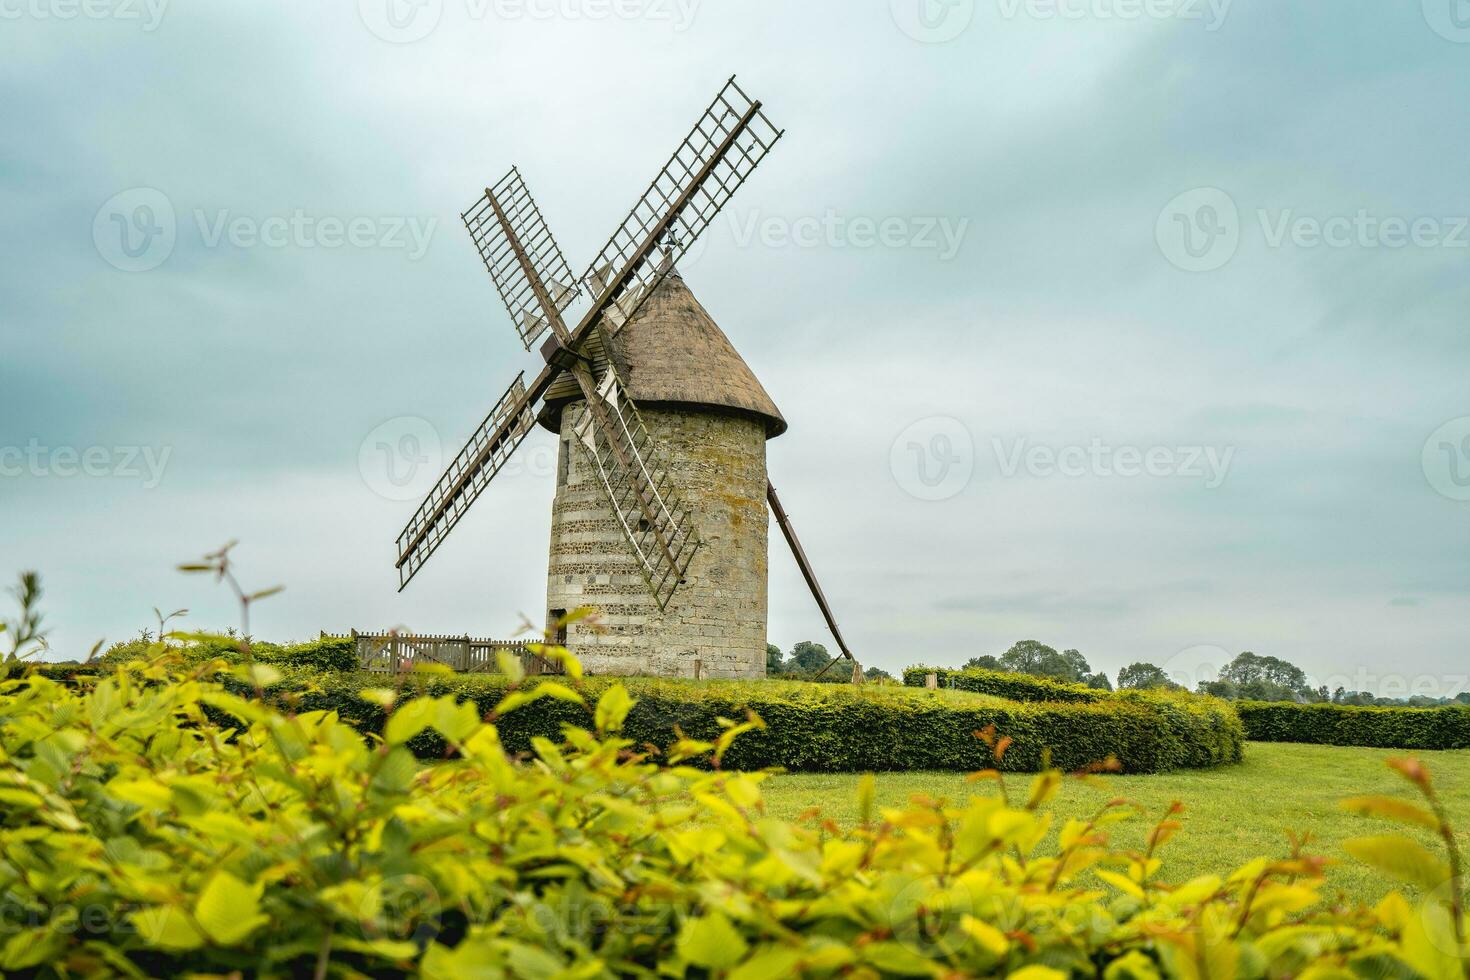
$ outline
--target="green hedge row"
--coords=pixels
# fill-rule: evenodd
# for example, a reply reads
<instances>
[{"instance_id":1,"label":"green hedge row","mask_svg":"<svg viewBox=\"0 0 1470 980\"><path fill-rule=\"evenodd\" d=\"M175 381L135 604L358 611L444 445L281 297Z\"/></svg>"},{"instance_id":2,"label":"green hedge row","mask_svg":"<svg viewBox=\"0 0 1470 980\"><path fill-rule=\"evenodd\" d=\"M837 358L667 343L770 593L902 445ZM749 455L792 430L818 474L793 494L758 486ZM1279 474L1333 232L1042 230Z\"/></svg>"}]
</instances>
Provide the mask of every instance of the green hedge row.
<instances>
[{"instance_id":1,"label":"green hedge row","mask_svg":"<svg viewBox=\"0 0 1470 980\"><path fill-rule=\"evenodd\" d=\"M1125 772L1144 773L1238 762L1245 733L1229 706L1214 699L1125 694L1106 704L990 704L938 693L893 687L854 688L841 685L723 681L689 682L632 678L622 680L637 701L623 729L629 738L663 748L672 741L675 726L691 737L708 740L720 733L719 718L742 719L748 706L764 720L768 728L741 736L725 758L727 768L752 770L776 765L792 771L835 772L910 770L971 771L991 766L989 752L974 733L990 725L1013 740L1003 768L1015 771L1037 771L1048 749L1054 765L1072 770L1116 756ZM382 709L360 697L362 689L382 685L385 679L363 674L317 676L317 691L302 696L301 710L332 709L364 731L380 732L385 718ZM504 743L513 751L529 750L533 736L558 737L561 724L588 725L588 713L577 704L546 698L515 710L498 723ZM473 700L483 713L493 709L508 688L505 677L440 677L417 682L425 695L451 694ZM420 756L431 757L444 752L436 736L424 735L412 746ZM594 701L613 679L588 677L583 683L588 701Z\"/></svg>"},{"instance_id":2,"label":"green hedge row","mask_svg":"<svg viewBox=\"0 0 1470 980\"><path fill-rule=\"evenodd\" d=\"M307 669L322 672L357 671L361 666L356 653L355 642L349 637L325 637L318 640L295 644L263 652L258 659L274 664Z\"/></svg>"},{"instance_id":3,"label":"green hedge row","mask_svg":"<svg viewBox=\"0 0 1470 980\"><path fill-rule=\"evenodd\" d=\"M306 669L319 672L355 671L361 667L351 637L324 637L317 640L283 645L262 641L252 643L252 653L255 660L280 666ZM150 640L137 639L116 644L105 654L92 663L37 664L47 676L61 677L107 670L121 662L150 659L158 655L159 647ZM169 649L181 653L185 662L196 663L216 659L238 664L242 659L236 639L220 637L194 641L183 646L171 645Z\"/></svg>"},{"instance_id":4,"label":"green hedge row","mask_svg":"<svg viewBox=\"0 0 1470 980\"><path fill-rule=\"evenodd\" d=\"M920 666L910 666L903 671L904 685L912 687L924 687L927 673L935 673L941 688L969 691L993 695L1020 702L1098 703L1108 698L1111 693L1041 677L976 668L954 669Z\"/></svg>"},{"instance_id":5,"label":"green hedge row","mask_svg":"<svg viewBox=\"0 0 1470 980\"><path fill-rule=\"evenodd\" d=\"M1285 702L1236 701L1230 703L1243 725L1247 739L1270 742L1298 742L1333 745L1414 749L1470 748L1470 707L1448 706L1437 708L1373 707ZM1039 677L974 668L954 670L913 665L903 672L904 683L911 687L923 687L927 673L936 673L941 688L989 694L1020 702L1057 702L1073 704L1107 704L1134 697L1176 699L1181 703L1204 700L1198 696L1152 692L1105 692Z\"/></svg>"},{"instance_id":6,"label":"green hedge row","mask_svg":"<svg viewBox=\"0 0 1470 980\"><path fill-rule=\"evenodd\" d=\"M1241 701L1233 704L1251 740L1408 749L1447 749L1470 748L1470 707L1450 706L1435 708L1388 707Z\"/></svg>"}]
</instances>

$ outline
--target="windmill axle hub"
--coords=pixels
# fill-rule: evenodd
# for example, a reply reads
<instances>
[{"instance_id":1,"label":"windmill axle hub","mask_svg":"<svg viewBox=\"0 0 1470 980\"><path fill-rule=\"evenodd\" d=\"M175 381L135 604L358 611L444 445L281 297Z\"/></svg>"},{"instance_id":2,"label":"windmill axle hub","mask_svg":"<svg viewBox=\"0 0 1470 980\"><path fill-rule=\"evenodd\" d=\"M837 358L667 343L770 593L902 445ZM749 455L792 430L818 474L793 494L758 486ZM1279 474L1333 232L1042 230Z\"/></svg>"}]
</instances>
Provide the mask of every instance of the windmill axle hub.
<instances>
[{"instance_id":1,"label":"windmill axle hub","mask_svg":"<svg viewBox=\"0 0 1470 980\"><path fill-rule=\"evenodd\" d=\"M590 359L569 347L563 345L559 339L553 335L548 338L541 346L540 351L545 361L552 366L565 371L570 371L579 363L591 365Z\"/></svg>"}]
</instances>

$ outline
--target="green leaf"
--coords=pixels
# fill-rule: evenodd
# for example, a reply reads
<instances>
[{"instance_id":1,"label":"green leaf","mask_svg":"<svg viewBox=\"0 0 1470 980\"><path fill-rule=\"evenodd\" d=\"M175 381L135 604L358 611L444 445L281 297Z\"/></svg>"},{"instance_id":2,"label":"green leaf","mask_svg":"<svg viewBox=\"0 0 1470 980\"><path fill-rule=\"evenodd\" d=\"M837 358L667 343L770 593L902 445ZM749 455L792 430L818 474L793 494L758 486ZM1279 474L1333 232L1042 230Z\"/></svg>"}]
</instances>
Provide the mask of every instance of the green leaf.
<instances>
[{"instance_id":1,"label":"green leaf","mask_svg":"<svg viewBox=\"0 0 1470 980\"><path fill-rule=\"evenodd\" d=\"M580 694L560 683L551 681L544 681L538 686L537 691L542 694L556 699L579 704L585 704L584 700Z\"/></svg>"},{"instance_id":2,"label":"green leaf","mask_svg":"<svg viewBox=\"0 0 1470 980\"><path fill-rule=\"evenodd\" d=\"M60 957L66 945L66 934L47 927L15 930L0 948L0 969L17 971L47 963ZM6 932L10 932L13 926L7 926Z\"/></svg>"},{"instance_id":3,"label":"green leaf","mask_svg":"<svg viewBox=\"0 0 1470 980\"><path fill-rule=\"evenodd\" d=\"M418 772L418 765L412 753L403 745L397 745L390 749L380 765L371 785L376 790L389 793L401 793L408 790Z\"/></svg>"},{"instance_id":4,"label":"green leaf","mask_svg":"<svg viewBox=\"0 0 1470 980\"><path fill-rule=\"evenodd\" d=\"M464 980L469 977L477 980L501 977L505 975L503 954L487 940L469 936L452 949L435 942L430 944L419 965L419 974L427 980Z\"/></svg>"},{"instance_id":5,"label":"green leaf","mask_svg":"<svg viewBox=\"0 0 1470 980\"><path fill-rule=\"evenodd\" d=\"M686 920L677 940L677 948L683 959L694 965L714 970L731 968L742 959L748 950L747 942L724 915L716 911L699 917Z\"/></svg>"},{"instance_id":6,"label":"green leaf","mask_svg":"<svg viewBox=\"0 0 1470 980\"><path fill-rule=\"evenodd\" d=\"M418 698L399 705L390 716L384 730L384 739L390 745L397 745L408 741L419 734L434 721L437 711L437 707L432 699Z\"/></svg>"},{"instance_id":7,"label":"green leaf","mask_svg":"<svg viewBox=\"0 0 1470 980\"><path fill-rule=\"evenodd\" d=\"M863 826L869 825L872 821L876 790L876 779L873 773L867 772L860 777L857 788L857 802L860 821Z\"/></svg>"},{"instance_id":8,"label":"green leaf","mask_svg":"<svg viewBox=\"0 0 1470 980\"><path fill-rule=\"evenodd\" d=\"M529 943L514 942L507 945L507 964L510 968L512 976L529 980L550 980L563 972L565 964L550 952Z\"/></svg>"},{"instance_id":9,"label":"green leaf","mask_svg":"<svg viewBox=\"0 0 1470 980\"><path fill-rule=\"evenodd\" d=\"M1404 956L1419 974L1428 980L1464 980L1461 956L1457 954L1457 943L1450 914L1445 907L1433 902L1426 902L1405 924L1402 941Z\"/></svg>"},{"instance_id":10,"label":"green leaf","mask_svg":"<svg viewBox=\"0 0 1470 980\"><path fill-rule=\"evenodd\" d=\"M1124 875L1116 872L1099 869L1094 872L1098 877L1134 898L1141 899L1145 897L1143 889L1136 883Z\"/></svg>"},{"instance_id":11,"label":"green leaf","mask_svg":"<svg viewBox=\"0 0 1470 980\"><path fill-rule=\"evenodd\" d=\"M164 810L172 805L172 793L168 786L155 780L137 780L115 779L107 785L107 791L112 797L148 810Z\"/></svg>"},{"instance_id":12,"label":"green leaf","mask_svg":"<svg viewBox=\"0 0 1470 980\"><path fill-rule=\"evenodd\" d=\"M871 943L862 949L861 954L864 961L885 973L907 976L923 976L935 974L934 966L927 958L906 944L890 941ZM1057 973L1058 980L1066 980L1065 976Z\"/></svg>"},{"instance_id":13,"label":"green leaf","mask_svg":"<svg viewBox=\"0 0 1470 980\"><path fill-rule=\"evenodd\" d=\"M172 950L185 950L196 949L204 944L205 938L192 923L188 915L180 908L169 906L157 906L135 913L130 919L139 937L149 946Z\"/></svg>"},{"instance_id":14,"label":"green leaf","mask_svg":"<svg viewBox=\"0 0 1470 980\"><path fill-rule=\"evenodd\" d=\"M496 653L497 664L501 673L506 675L512 684L520 683L525 677L524 668L520 656L500 648Z\"/></svg>"},{"instance_id":15,"label":"green leaf","mask_svg":"<svg viewBox=\"0 0 1470 980\"><path fill-rule=\"evenodd\" d=\"M473 733L480 723L480 715L474 702L468 700L456 703L451 695L438 700L434 727L450 741L456 743L462 743Z\"/></svg>"},{"instance_id":16,"label":"green leaf","mask_svg":"<svg viewBox=\"0 0 1470 980\"><path fill-rule=\"evenodd\" d=\"M623 685L618 683L609 688L598 700L594 715L595 724L599 733L606 733L612 731L620 731L628 713L634 702Z\"/></svg>"},{"instance_id":17,"label":"green leaf","mask_svg":"<svg viewBox=\"0 0 1470 980\"><path fill-rule=\"evenodd\" d=\"M391 688L374 687L364 689L358 692L358 697L365 701L387 708L391 707L396 702L397 692Z\"/></svg>"},{"instance_id":18,"label":"green leaf","mask_svg":"<svg viewBox=\"0 0 1470 980\"><path fill-rule=\"evenodd\" d=\"M531 691L512 691L506 694L496 705L494 709L496 715L505 715L539 699L545 693L538 689Z\"/></svg>"},{"instance_id":19,"label":"green leaf","mask_svg":"<svg viewBox=\"0 0 1470 980\"><path fill-rule=\"evenodd\" d=\"M1061 773L1053 769L1049 769L1040 773L1033 778L1029 791L1026 808L1032 810L1036 809L1053 797L1061 785Z\"/></svg>"},{"instance_id":20,"label":"green leaf","mask_svg":"<svg viewBox=\"0 0 1470 980\"><path fill-rule=\"evenodd\" d=\"M227 872L221 871L212 878L198 898L194 913L195 919L211 940L220 945L236 945L256 929L268 922L268 917L259 913L259 903L264 888L263 883L248 885Z\"/></svg>"},{"instance_id":21,"label":"green leaf","mask_svg":"<svg viewBox=\"0 0 1470 980\"><path fill-rule=\"evenodd\" d=\"M1343 842L1344 849L1355 858L1376 868L1398 879L1415 885L1430 892L1442 885L1451 877L1446 864L1419 844L1406 838L1389 835L1350 839Z\"/></svg>"},{"instance_id":22,"label":"green leaf","mask_svg":"<svg viewBox=\"0 0 1470 980\"><path fill-rule=\"evenodd\" d=\"M259 663L238 666L231 671L232 676L255 687L266 688L280 681L284 675L281 671L270 665Z\"/></svg>"},{"instance_id":23,"label":"green leaf","mask_svg":"<svg viewBox=\"0 0 1470 980\"><path fill-rule=\"evenodd\" d=\"M729 980L768 980L775 977L786 977L798 975L797 966L801 956L797 949L777 946L772 946L759 949L751 957L732 971L729 975Z\"/></svg>"},{"instance_id":24,"label":"green leaf","mask_svg":"<svg viewBox=\"0 0 1470 980\"><path fill-rule=\"evenodd\" d=\"M1418 825L1436 831L1440 828L1438 818L1428 811L1414 804L1394 797L1378 796L1359 796L1343 800L1340 805L1345 809L1362 815L1378 817L1399 823Z\"/></svg>"}]
</instances>

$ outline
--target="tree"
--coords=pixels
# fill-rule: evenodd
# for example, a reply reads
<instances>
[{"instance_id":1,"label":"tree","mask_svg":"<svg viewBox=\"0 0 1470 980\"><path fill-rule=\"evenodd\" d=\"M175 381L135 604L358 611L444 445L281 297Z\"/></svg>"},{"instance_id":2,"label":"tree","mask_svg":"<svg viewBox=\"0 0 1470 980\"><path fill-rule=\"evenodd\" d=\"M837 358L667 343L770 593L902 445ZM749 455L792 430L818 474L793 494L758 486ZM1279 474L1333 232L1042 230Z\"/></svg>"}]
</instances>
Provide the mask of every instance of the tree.
<instances>
[{"instance_id":1,"label":"tree","mask_svg":"<svg viewBox=\"0 0 1470 980\"><path fill-rule=\"evenodd\" d=\"M1262 659L1250 651L1244 651L1221 669L1220 679L1238 685L1243 685L1262 678L1264 674Z\"/></svg>"},{"instance_id":2,"label":"tree","mask_svg":"<svg viewBox=\"0 0 1470 980\"><path fill-rule=\"evenodd\" d=\"M768 675L773 674L779 674L783 672L785 668L784 661L784 656L780 648L774 644L768 643L766 653L766 671Z\"/></svg>"},{"instance_id":3,"label":"tree","mask_svg":"<svg viewBox=\"0 0 1470 980\"><path fill-rule=\"evenodd\" d=\"M821 644L810 641L801 641L794 645L791 652L787 668L788 672L813 673L819 670L827 664L830 658L825 647Z\"/></svg>"},{"instance_id":4,"label":"tree","mask_svg":"<svg viewBox=\"0 0 1470 980\"><path fill-rule=\"evenodd\" d=\"M1088 687L1094 689L1108 691L1112 691L1113 687L1105 672L1100 671L1096 673L1088 676L1085 682Z\"/></svg>"},{"instance_id":5,"label":"tree","mask_svg":"<svg viewBox=\"0 0 1470 980\"><path fill-rule=\"evenodd\" d=\"M1080 652L1075 649L1067 649L1062 652L1061 656L1062 660L1066 665L1074 680L1084 682L1090 677L1091 671L1090 665Z\"/></svg>"},{"instance_id":6,"label":"tree","mask_svg":"<svg viewBox=\"0 0 1470 980\"><path fill-rule=\"evenodd\" d=\"M1213 681L1200 681L1197 686L1197 693L1209 695L1227 700L1235 700L1239 694L1236 685L1229 681L1223 680L1215 680Z\"/></svg>"},{"instance_id":7,"label":"tree","mask_svg":"<svg viewBox=\"0 0 1470 980\"><path fill-rule=\"evenodd\" d=\"M1050 678L1065 682L1086 684L1093 687L1112 689L1104 674L1094 675L1085 657L1077 649L1068 649L1059 653L1053 648L1034 640L1024 640L1016 643L996 661L997 669L1012 672ZM984 658L974 658L973 663Z\"/></svg>"},{"instance_id":8,"label":"tree","mask_svg":"<svg viewBox=\"0 0 1470 980\"><path fill-rule=\"evenodd\" d=\"M999 660L994 656L989 654L970 658L964 665L965 668L978 668L990 670L1001 670L1002 668Z\"/></svg>"},{"instance_id":9,"label":"tree","mask_svg":"<svg viewBox=\"0 0 1470 980\"><path fill-rule=\"evenodd\" d=\"M1291 700L1309 700L1314 693L1308 684L1305 673L1297 666L1274 656L1261 656L1246 650L1221 669L1220 680L1234 684L1237 698L1272 701Z\"/></svg>"},{"instance_id":10,"label":"tree","mask_svg":"<svg viewBox=\"0 0 1470 980\"><path fill-rule=\"evenodd\" d=\"M1144 662L1134 662L1121 669L1118 674L1118 685L1120 689L1142 689L1165 688L1175 686L1163 669L1153 664Z\"/></svg>"},{"instance_id":11,"label":"tree","mask_svg":"<svg viewBox=\"0 0 1470 980\"><path fill-rule=\"evenodd\" d=\"M1221 669L1220 679L1212 682L1200 682L1200 692L1230 699L1272 701L1309 701L1325 696L1325 689L1314 690L1308 685L1306 675L1299 667L1273 656L1261 656L1246 650Z\"/></svg>"},{"instance_id":12,"label":"tree","mask_svg":"<svg viewBox=\"0 0 1470 980\"><path fill-rule=\"evenodd\" d=\"M998 662L1003 669L1012 672L1031 674L1039 676L1058 669L1064 663L1055 649L1035 640L1023 640L1017 642L1000 657Z\"/></svg>"},{"instance_id":13,"label":"tree","mask_svg":"<svg viewBox=\"0 0 1470 980\"><path fill-rule=\"evenodd\" d=\"M888 680L893 680L893 676L881 668L873 667L865 668L864 677L867 681Z\"/></svg>"}]
</instances>

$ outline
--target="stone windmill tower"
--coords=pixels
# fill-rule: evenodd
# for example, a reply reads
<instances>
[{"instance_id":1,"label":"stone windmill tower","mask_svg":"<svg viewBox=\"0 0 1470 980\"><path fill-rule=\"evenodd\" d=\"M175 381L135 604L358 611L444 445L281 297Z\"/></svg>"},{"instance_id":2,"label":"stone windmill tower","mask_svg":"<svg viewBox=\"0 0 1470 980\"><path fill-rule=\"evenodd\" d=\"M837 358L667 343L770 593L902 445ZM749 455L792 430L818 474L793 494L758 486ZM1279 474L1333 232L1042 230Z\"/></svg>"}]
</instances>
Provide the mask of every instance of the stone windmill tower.
<instances>
[{"instance_id":1,"label":"stone windmill tower","mask_svg":"<svg viewBox=\"0 0 1470 980\"><path fill-rule=\"evenodd\" d=\"M397 537L400 590L411 580L538 421L561 438L553 513L547 603L548 625L593 673L753 678L764 675L767 592L767 513L769 505L844 656L855 665L765 470L765 440L785 430L786 423L758 381L673 267L782 135L731 77L582 276L575 278L518 171L513 169L461 216L527 350L539 342L546 365L529 385L518 375ZM560 622L565 613L582 606L598 607L604 632ZM573 327L562 316L585 291L592 302Z\"/></svg>"},{"instance_id":2,"label":"stone windmill tower","mask_svg":"<svg viewBox=\"0 0 1470 980\"><path fill-rule=\"evenodd\" d=\"M611 351L654 441L660 446L702 542L674 595L662 609L647 584L597 477L575 449L577 414L586 410L574 385L553 385L539 422L560 434L557 487L553 510L547 594L547 622L552 629L570 609L593 605L602 612L600 632L573 623L561 638L591 672L755 678L765 675L767 592L767 482L765 441L785 431L786 422L752 372L676 271L669 273L654 290L635 317L611 338Z\"/></svg>"}]
</instances>

